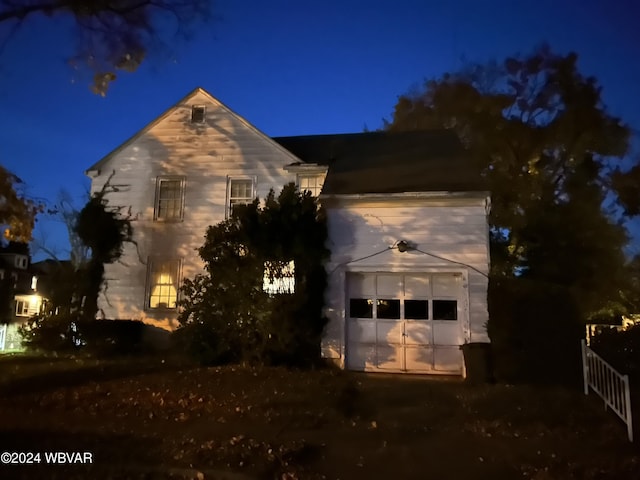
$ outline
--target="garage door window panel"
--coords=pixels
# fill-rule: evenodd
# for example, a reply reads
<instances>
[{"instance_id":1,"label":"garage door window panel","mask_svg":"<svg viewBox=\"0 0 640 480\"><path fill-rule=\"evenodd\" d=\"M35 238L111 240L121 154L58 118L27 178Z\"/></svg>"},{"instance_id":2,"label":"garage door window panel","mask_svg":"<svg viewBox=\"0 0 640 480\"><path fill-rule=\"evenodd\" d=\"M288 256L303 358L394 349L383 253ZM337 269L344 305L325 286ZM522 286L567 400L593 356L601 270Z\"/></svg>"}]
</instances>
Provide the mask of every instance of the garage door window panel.
<instances>
[{"instance_id":1,"label":"garage door window panel","mask_svg":"<svg viewBox=\"0 0 640 480\"><path fill-rule=\"evenodd\" d=\"M376 303L377 307L377 313L376 317L379 319L389 319L398 320L401 318L400 313L400 300L396 299L378 299Z\"/></svg>"},{"instance_id":2,"label":"garage door window panel","mask_svg":"<svg viewBox=\"0 0 640 480\"><path fill-rule=\"evenodd\" d=\"M410 320L428 320L429 309L427 300L405 300L404 303L405 313L404 318Z\"/></svg>"},{"instance_id":3,"label":"garage door window panel","mask_svg":"<svg viewBox=\"0 0 640 480\"><path fill-rule=\"evenodd\" d=\"M350 318L373 318L373 299L357 298L351 298L350 301L350 312L349 314Z\"/></svg>"},{"instance_id":4,"label":"garage door window panel","mask_svg":"<svg viewBox=\"0 0 640 480\"><path fill-rule=\"evenodd\" d=\"M442 320L455 321L458 319L457 310L457 300L433 300L433 320Z\"/></svg>"}]
</instances>

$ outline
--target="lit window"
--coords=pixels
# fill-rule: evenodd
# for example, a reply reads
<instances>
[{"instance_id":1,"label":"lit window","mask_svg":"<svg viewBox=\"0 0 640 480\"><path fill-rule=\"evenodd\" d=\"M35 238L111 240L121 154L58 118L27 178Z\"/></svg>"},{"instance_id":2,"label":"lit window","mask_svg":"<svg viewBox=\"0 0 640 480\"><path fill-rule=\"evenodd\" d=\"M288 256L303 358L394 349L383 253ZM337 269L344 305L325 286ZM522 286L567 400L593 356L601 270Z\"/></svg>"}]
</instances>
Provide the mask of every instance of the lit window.
<instances>
[{"instance_id":1,"label":"lit window","mask_svg":"<svg viewBox=\"0 0 640 480\"><path fill-rule=\"evenodd\" d=\"M302 192L306 191L310 192L312 196L316 197L320 194L323 184L323 175L298 175L298 189Z\"/></svg>"},{"instance_id":2,"label":"lit window","mask_svg":"<svg viewBox=\"0 0 640 480\"><path fill-rule=\"evenodd\" d=\"M148 308L153 309L175 309L177 306L177 295L179 284L179 280L180 260L173 260L159 259L149 261L148 294Z\"/></svg>"},{"instance_id":3,"label":"lit window","mask_svg":"<svg viewBox=\"0 0 640 480\"><path fill-rule=\"evenodd\" d=\"M35 295L30 295L28 296L21 296L20 298L16 298L16 316L27 317L35 315L39 313L42 305L42 297Z\"/></svg>"},{"instance_id":4,"label":"lit window","mask_svg":"<svg viewBox=\"0 0 640 480\"><path fill-rule=\"evenodd\" d=\"M31 289L35 291L37 288L37 280L38 280L37 276L32 276L31 283Z\"/></svg>"},{"instance_id":5,"label":"lit window","mask_svg":"<svg viewBox=\"0 0 640 480\"><path fill-rule=\"evenodd\" d=\"M263 290L270 294L294 293L295 289L295 270L294 261L284 262L266 261L264 267Z\"/></svg>"},{"instance_id":6,"label":"lit window","mask_svg":"<svg viewBox=\"0 0 640 480\"><path fill-rule=\"evenodd\" d=\"M24 300L17 300L16 303L16 316L29 316L29 302Z\"/></svg>"},{"instance_id":7,"label":"lit window","mask_svg":"<svg viewBox=\"0 0 640 480\"><path fill-rule=\"evenodd\" d=\"M204 123L206 114L206 106L202 105L194 105L192 107L191 122L194 123Z\"/></svg>"},{"instance_id":8,"label":"lit window","mask_svg":"<svg viewBox=\"0 0 640 480\"><path fill-rule=\"evenodd\" d=\"M158 177L156 189L155 216L155 220L166 221L174 221L181 220L183 215L183 206L185 177Z\"/></svg>"},{"instance_id":9,"label":"lit window","mask_svg":"<svg viewBox=\"0 0 640 480\"><path fill-rule=\"evenodd\" d=\"M244 178L229 178L228 197L228 215L230 216L233 211L234 206L240 204L247 204L252 202L254 198L254 183L252 179Z\"/></svg>"}]
</instances>

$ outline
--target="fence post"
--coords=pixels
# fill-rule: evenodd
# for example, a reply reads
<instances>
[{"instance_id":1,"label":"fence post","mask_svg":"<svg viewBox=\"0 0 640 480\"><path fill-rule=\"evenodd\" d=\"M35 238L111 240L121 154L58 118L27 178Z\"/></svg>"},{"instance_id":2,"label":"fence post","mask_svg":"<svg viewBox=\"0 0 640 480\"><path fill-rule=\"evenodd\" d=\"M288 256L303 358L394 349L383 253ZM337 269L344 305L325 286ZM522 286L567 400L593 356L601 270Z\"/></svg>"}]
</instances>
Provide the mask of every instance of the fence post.
<instances>
[{"instance_id":1,"label":"fence post","mask_svg":"<svg viewBox=\"0 0 640 480\"><path fill-rule=\"evenodd\" d=\"M631 405L629 375L623 375L623 383L625 391L625 399L626 411L627 425L628 437L630 442L633 442L633 425Z\"/></svg>"},{"instance_id":2,"label":"fence post","mask_svg":"<svg viewBox=\"0 0 640 480\"><path fill-rule=\"evenodd\" d=\"M588 382L589 369L587 356L586 349L586 340L582 338L581 343L582 360L583 370L583 379L584 391L585 395L588 395L588 391L589 387Z\"/></svg>"}]
</instances>

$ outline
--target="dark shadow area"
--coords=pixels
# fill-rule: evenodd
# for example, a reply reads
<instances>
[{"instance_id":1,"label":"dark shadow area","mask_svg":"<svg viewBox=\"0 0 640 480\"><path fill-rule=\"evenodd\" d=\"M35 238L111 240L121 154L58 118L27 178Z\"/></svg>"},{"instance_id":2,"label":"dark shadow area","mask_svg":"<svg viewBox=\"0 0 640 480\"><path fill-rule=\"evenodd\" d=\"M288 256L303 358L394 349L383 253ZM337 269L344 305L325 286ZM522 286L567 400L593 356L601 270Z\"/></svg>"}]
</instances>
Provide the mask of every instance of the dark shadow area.
<instances>
[{"instance_id":1,"label":"dark shadow area","mask_svg":"<svg viewBox=\"0 0 640 480\"><path fill-rule=\"evenodd\" d=\"M0 386L0 396L7 397L46 391L62 388L68 388L92 382L100 382L125 378L156 372L170 372L184 368L187 361L183 360L173 360L168 362L158 357L144 358L133 356L129 357L122 357L117 360L97 364L85 365L72 365L67 369L56 371L45 371L4 381Z\"/></svg>"},{"instance_id":2,"label":"dark shadow area","mask_svg":"<svg viewBox=\"0 0 640 480\"><path fill-rule=\"evenodd\" d=\"M108 433L82 432L63 432L44 429L0 429L0 452L24 452L37 453L40 457L31 457L32 463L26 464L0 464L0 477L9 479L43 479L100 478L146 478L144 471L163 462L161 445L162 441L157 438ZM136 477L126 470L138 471Z\"/></svg>"}]
</instances>

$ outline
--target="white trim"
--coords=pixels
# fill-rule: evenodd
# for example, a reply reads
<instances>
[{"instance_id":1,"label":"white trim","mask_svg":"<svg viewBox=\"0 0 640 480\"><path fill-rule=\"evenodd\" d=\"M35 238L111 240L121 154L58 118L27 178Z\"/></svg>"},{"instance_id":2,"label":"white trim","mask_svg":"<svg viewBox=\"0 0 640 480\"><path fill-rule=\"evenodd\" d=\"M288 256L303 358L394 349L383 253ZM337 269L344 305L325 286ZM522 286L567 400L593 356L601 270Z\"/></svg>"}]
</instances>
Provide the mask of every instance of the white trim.
<instances>
[{"instance_id":1,"label":"white trim","mask_svg":"<svg viewBox=\"0 0 640 480\"><path fill-rule=\"evenodd\" d=\"M291 173L312 174L325 174L329 171L327 166L309 163L296 163L298 164L285 165L284 170Z\"/></svg>"},{"instance_id":2,"label":"white trim","mask_svg":"<svg viewBox=\"0 0 640 480\"><path fill-rule=\"evenodd\" d=\"M305 191L309 191L313 196L317 198L321 194L324 182L327 176L322 173L316 173L308 171L309 172L303 172L297 173L296 178L296 185L299 191L302 193ZM302 189L301 184L301 178L305 178L309 179L314 178L316 182L315 191L308 190L307 188Z\"/></svg>"},{"instance_id":3,"label":"white trim","mask_svg":"<svg viewBox=\"0 0 640 480\"><path fill-rule=\"evenodd\" d=\"M255 199L257 195L257 176L253 175L228 175L227 180L225 210L225 218L229 218L231 214L231 185L233 181L238 180L251 180L251 194L247 203L249 203Z\"/></svg>"},{"instance_id":4,"label":"white trim","mask_svg":"<svg viewBox=\"0 0 640 480\"><path fill-rule=\"evenodd\" d=\"M154 213L153 218L154 222L167 222L165 223L180 222L184 220L184 211L186 188L186 176L172 175L158 175L156 178L156 185L154 203ZM159 217L159 211L160 193L161 183L167 181L165 182L176 181L180 181L180 202L178 216L169 218Z\"/></svg>"}]
</instances>

